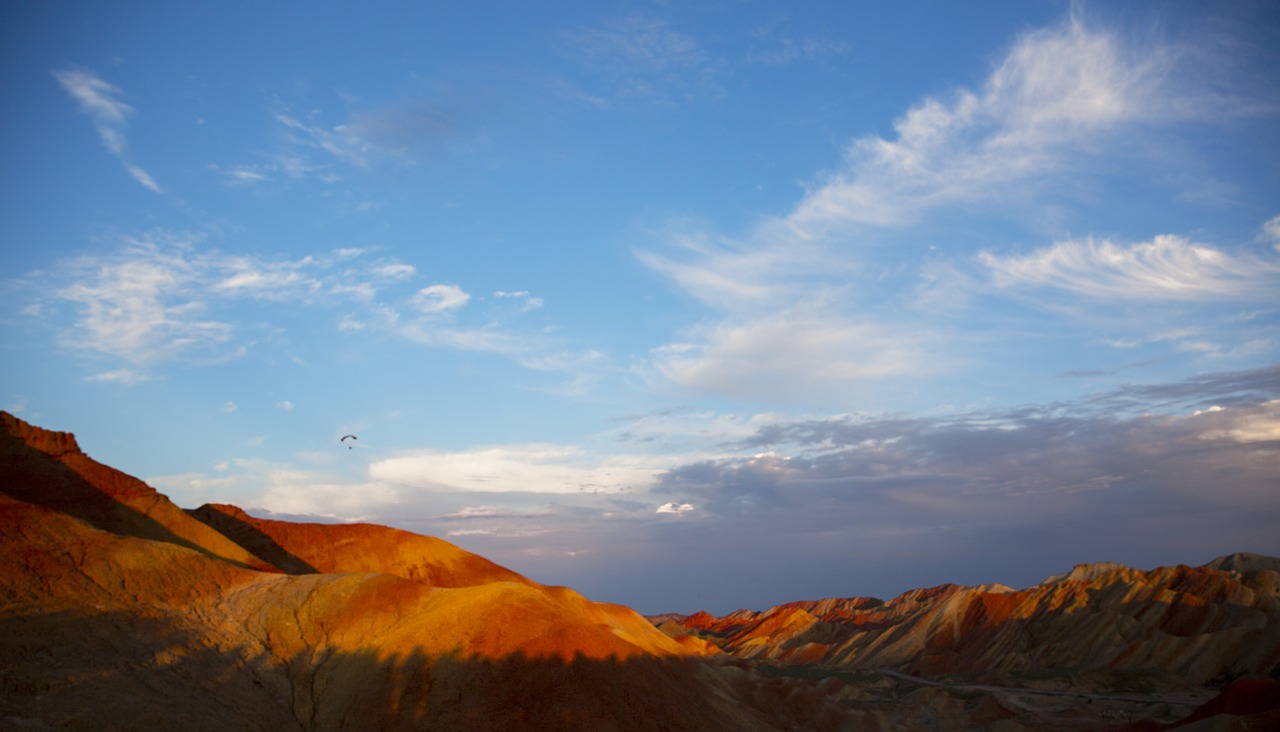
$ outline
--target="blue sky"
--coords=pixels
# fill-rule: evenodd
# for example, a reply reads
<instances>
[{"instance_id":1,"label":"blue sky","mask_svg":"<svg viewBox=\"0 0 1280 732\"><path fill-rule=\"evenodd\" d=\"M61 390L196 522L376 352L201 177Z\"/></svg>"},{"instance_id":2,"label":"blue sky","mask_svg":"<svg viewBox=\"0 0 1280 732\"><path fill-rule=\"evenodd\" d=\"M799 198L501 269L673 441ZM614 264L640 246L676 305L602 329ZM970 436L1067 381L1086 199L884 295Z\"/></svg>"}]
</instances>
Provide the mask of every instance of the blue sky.
<instances>
[{"instance_id":1,"label":"blue sky","mask_svg":"<svg viewBox=\"0 0 1280 732\"><path fill-rule=\"evenodd\" d=\"M1280 12L1270 3L986 3L981 11L955 4L755 3L440 4L72 3L8 3L1 9L3 190L1 407L41 426L75 432L90 455L146 480L186 507L225 501L264 515L371 521L441 536L540 580L650 612L736 609L825 596L881 595L948 581L1026 586L1079 562L1196 563L1236 550L1280 552L1280 47Z\"/></svg>"}]
</instances>

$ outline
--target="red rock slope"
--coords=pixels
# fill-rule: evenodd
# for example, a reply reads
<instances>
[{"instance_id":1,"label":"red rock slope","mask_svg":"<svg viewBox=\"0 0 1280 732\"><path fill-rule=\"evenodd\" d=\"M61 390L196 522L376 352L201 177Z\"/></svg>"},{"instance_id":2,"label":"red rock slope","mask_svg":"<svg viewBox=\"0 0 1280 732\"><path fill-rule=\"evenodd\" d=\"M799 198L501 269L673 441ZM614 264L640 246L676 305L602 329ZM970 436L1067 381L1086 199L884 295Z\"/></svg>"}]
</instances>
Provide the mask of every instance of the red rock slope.
<instances>
[{"instance_id":1,"label":"red rock slope","mask_svg":"<svg viewBox=\"0 0 1280 732\"><path fill-rule=\"evenodd\" d=\"M0 727L75 729L556 729L638 728L634 721L653 718L672 729L770 729L735 706L706 669L683 661L686 650L627 608L591 602L566 588L545 587L446 543L379 527L291 526L253 520L228 507L194 512L231 517L258 533L240 536L248 548L190 516L143 483L85 457L70 434L45 432L4 413L0 465Z\"/></svg>"},{"instance_id":2,"label":"red rock slope","mask_svg":"<svg viewBox=\"0 0 1280 732\"><path fill-rule=\"evenodd\" d=\"M49 431L31 425L6 412L0 411L0 464L3 468L4 482L0 489L11 497L68 514L109 532L178 544L242 566L268 570L274 569L222 534L193 519L166 498L138 479L96 462L81 451L73 434Z\"/></svg>"}]
</instances>

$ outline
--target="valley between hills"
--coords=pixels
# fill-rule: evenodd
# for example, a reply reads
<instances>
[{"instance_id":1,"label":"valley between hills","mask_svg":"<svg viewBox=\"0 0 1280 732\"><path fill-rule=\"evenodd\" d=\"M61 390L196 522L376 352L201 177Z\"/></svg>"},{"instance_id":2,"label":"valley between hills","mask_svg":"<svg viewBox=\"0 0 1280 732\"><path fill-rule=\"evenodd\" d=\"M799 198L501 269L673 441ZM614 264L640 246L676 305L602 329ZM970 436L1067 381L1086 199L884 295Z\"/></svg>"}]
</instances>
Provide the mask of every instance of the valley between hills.
<instances>
[{"instance_id":1,"label":"valley between hills","mask_svg":"<svg viewBox=\"0 0 1280 732\"><path fill-rule=\"evenodd\" d=\"M440 539L369 524L313 524L260 519L228 504L184 510L140 480L90 459L70 433L50 431L0 412L0 729L9 730L726 730L1280 730L1280 558L1232 554L1204 564L1139 570L1115 564L1080 565L1029 588L943 586L913 590L888 600L856 597L793 602L760 611L643 617L627 607L593 601L566 587L544 585Z\"/></svg>"}]
</instances>

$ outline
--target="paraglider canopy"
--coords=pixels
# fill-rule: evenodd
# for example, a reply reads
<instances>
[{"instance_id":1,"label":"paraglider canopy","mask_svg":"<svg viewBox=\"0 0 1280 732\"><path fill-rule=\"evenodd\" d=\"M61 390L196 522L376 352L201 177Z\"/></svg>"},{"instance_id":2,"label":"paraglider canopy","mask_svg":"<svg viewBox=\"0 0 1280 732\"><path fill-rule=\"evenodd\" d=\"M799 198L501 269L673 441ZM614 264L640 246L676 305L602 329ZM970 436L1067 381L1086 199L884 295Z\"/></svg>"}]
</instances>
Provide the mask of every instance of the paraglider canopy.
<instances>
[{"instance_id":1,"label":"paraglider canopy","mask_svg":"<svg viewBox=\"0 0 1280 732\"><path fill-rule=\"evenodd\" d=\"M349 439L353 440L353 441L357 440L357 436L348 434L340 438L340 442L344 442ZM348 449L352 449L352 445L348 445Z\"/></svg>"}]
</instances>

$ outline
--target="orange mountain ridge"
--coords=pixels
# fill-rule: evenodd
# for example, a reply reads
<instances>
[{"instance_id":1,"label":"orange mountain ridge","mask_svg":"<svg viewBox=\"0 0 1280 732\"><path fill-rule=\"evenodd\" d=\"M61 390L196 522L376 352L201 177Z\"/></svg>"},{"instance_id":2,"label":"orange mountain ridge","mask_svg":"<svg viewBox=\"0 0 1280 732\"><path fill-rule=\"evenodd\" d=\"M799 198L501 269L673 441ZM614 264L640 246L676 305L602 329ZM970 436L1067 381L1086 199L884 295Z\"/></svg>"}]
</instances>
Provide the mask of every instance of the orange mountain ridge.
<instances>
[{"instance_id":1,"label":"orange mountain ridge","mask_svg":"<svg viewBox=\"0 0 1280 732\"><path fill-rule=\"evenodd\" d=\"M1143 572L1114 565L1087 565L1028 589L947 586L911 591L885 603L868 597L791 603L763 612L663 617L661 630L627 607L590 601L568 588L542 585L439 539L369 524L312 524L256 519L234 506L208 505L186 512L144 483L87 457L70 433L46 431L0 411L0 729L394 729L717 730L970 728L1000 721L1007 730L1094 725L1114 705L1137 703L1104 696L1079 719L1038 697L1012 701L985 687L920 686L909 674L1036 684L1148 685L1144 693L1163 693L1135 717L1167 725L1212 696L1213 687L1238 678L1277 676L1280 656L1280 559L1235 554L1200 568L1176 567ZM1252 704L1240 719L1258 719L1256 687L1239 687L1196 714L1233 717L1244 697Z\"/></svg>"},{"instance_id":2,"label":"orange mountain ridge","mask_svg":"<svg viewBox=\"0 0 1280 732\"><path fill-rule=\"evenodd\" d=\"M1085 565L1021 591L1001 586L967 587L952 585L909 591L885 603L868 597L787 603L763 612L740 611L718 619L701 612L683 619L668 617L662 627L671 634L694 633L738 657L862 667L887 667L922 675L973 672L1004 674L1041 669L1157 669L1196 684L1251 675L1275 676L1280 668L1280 560L1244 554L1225 557L1203 567L1163 567L1147 572L1112 563ZM1245 571L1214 567L1243 566Z\"/></svg>"}]
</instances>

